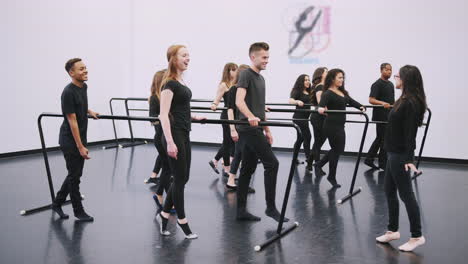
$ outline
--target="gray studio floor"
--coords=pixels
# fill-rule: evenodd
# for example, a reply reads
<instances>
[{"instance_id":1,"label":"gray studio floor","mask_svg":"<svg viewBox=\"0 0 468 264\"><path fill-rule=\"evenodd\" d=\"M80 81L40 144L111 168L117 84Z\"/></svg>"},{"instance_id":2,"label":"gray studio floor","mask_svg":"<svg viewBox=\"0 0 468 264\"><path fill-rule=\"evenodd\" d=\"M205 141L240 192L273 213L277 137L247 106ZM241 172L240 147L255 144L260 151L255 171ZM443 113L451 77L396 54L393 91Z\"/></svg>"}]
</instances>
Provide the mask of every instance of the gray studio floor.
<instances>
[{"instance_id":1,"label":"gray studio floor","mask_svg":"<svg viewBox=\"0 0 468 264\"><path fill-rule=\"evenodd\" d=\"M276 223L265 216L262 167L258 168L253 184L258 191L249 198L250 210L261 216L263 221L256 223L240 223L235 221L236 194L226 192L223 186L225 179L213 173L206 162L217 152L217 148L196 146L193 150L191 178L186 188L186 211L192 228L200 238L188 242L174 226L174 219L169 223L175 236L161 237L154 219L156 210L152 197L153 189L142 181L150 174L156 153L155 147L149 144L132 148L103 150L99 147L90 148L92 159L86 163L81 191L86 197L84 203L87 211L95 217L95 223L81 224L75 223L73 218L61 222L50 210L27 216L20 216L20 210L47 204L50 200L43 160L40 154L0 160L0 235L0 263L253 263L465 263L468 258L468 242L466 235L468 228L468 210L465 202L468 189L467 166L423 163L424 174L415 182L415 192L422 209L423 231L428 243L413 253L402 253L395 249L409 237L409 225L403 205L401 213L402 240L389 246L376 244L374 238L385 230L387 216L383 185L383 173L368 171L362 165L358 173L357 186L362 186L362 192L344 205L337 205L335 201L347 194L356 158L342 157L338 170L338 180L344 187L333 192L326 179L304 174L305 166L299 165L293 182L287 216L300 223L299 227L281 240L258 253L253 250L254 246L264 241L275 232ZM277 152L280 163L277 203L281 205L292 155L288 152ZM60 152L50 152L50 163L56 189L65 175L65 164ZM72 213L71 206L65 206L65 212Z\"/></svg>"}]
</instances>

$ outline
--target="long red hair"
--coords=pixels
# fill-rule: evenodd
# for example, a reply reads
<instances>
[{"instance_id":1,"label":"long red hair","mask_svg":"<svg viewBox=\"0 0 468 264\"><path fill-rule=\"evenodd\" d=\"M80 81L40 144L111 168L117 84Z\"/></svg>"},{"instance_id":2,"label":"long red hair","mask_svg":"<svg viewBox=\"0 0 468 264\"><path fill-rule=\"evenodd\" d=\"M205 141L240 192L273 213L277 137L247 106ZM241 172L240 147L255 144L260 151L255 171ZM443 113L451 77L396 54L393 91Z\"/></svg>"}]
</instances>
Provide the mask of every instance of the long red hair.
<instances>
[{"instance_id":1,"label":"long red hair","mask_svg":"<svg viewBox=\"0 0 468 264\"><path fill-rule=\"evenodd\" d=\"M176 56L178 52L181 48L186 48L186 46L182 45L172 45L168 48L167 52L167 56L168 64L167 70L164 74L161 84L161 86L160 90L162 90L162 88L168 81L172 80L176 80L178 76L177 77L176 57Z\"/></svg>"}]
</instances>

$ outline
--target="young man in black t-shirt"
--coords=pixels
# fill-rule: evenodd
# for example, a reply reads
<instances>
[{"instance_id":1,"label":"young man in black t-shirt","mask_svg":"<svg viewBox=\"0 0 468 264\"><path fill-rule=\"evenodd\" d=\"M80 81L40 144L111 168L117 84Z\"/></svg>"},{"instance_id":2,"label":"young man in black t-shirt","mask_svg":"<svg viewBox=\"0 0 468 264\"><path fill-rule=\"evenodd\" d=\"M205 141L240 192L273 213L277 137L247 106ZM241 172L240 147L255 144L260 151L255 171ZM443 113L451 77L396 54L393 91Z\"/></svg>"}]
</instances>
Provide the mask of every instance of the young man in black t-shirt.
<instances>
[{"instance_id":1,"label":"young man in black t-shirt","mask_svg":"<svg viewBox=\"0 0 468 264\"><path fill-rule=\"evenodd\" d=\"M388 122L388 115L391 107L395 101L394 84L388 80L392 74L392 66L388 63L384 63L380 65L381 73L381 77L371 86L371 90L369 98L369 103L373 105L378 105L384 107L377 107L373 109L372 121ZM386 124L378 123L376 126L376 133L377 135L370 148L367 157L364 162L368 166L375 169L382 168L380 169L385 169L386 163L386 152L384 149L384 139ZM378 152L378 168L374 163L374 159L377 155Z\"/></svg>"},{"instance_id":2,"label":"young man in black t-shirt","mask_svg":"<svg viewBox=\"0 0 468 264\"><path fill-rule=\"evenodd\" d=\"M64 88L61 97L61 106L64 119L60 129L59 140L59 144L65 158L68 174L56 196L52 206L52 209L59 214L60 218L67 219L68 215L63 212L61 206L66 200L67 195L70 195L75 217L80 221L94 221L93 217L89 216L84 210L81 201L81 195L79 190L80 178L81 178L85 159L90 159L87 147L87 134L88 114L97 120L99 114L88 109L87 90L88 71L85 64L77 57L66 62L65 69L73 81Z\"/></svg>"},{"instance_id":3,"label":"young man in black t-shirt","mask_svg":"<svg viewBox=\"0 0 468 264\"><path fill-rule=\"evenodd\" d=\"M259 127L257 122L266 120L265 115L265 81L260 71L265 70L269 57L269 47L267 43L259 42L251 45L249 51L249 56L251 60L251 64L250 68L240 73L236 95L236 105L238 109L238 116L240 120L248 121L250 125L238 125L237 129L239 136L239 143L242 149L242 165L239 178L237 195L238 199L237 212L237 220L246 221L260 221L260 218L249 213L246 208L248 188L251 177L255 170L257 165L257 158L261 160L265 168L264 177L265 192L267 207L265 214L279 222L280 214L275 205L277 175L278 171L279 163L272 150L273 137L269 127ZM285 217L285 221L289 220Z\"/></svg>"}]
</instances>

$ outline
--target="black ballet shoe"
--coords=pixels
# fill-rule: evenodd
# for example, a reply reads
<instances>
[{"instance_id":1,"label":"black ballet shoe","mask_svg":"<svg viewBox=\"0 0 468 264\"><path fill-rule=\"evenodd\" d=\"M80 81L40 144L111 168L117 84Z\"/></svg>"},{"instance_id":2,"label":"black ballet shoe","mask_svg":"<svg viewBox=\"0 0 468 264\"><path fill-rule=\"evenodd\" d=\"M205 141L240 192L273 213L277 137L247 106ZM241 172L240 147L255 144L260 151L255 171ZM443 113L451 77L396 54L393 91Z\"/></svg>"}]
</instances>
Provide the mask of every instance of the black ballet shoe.
<instances>
[{"instance_id":1,"label":"black ballet shoe","mask_svg":"<svg viewBox=\"0 0 468 264\"><path fill-rule=\"evenodd\" d=\"M328 182L329 181L333 188L337 188L336 189L341 187L341 185L337 183L336 179L333 179L329 177L327 177Z\"/></svg>"},{"instance_id":2,"label":"black ballet shoe","mask_svg":"<svg viewBox=\"0 0 468 264\"><path fill-rule=\"evenodd\" d=\"M219 174L219 171L216 167L213 161L211 159L209 162L210 167L213 169L216 174Z\"/></svg>"},{"instance_id":3,"label":"black ballet shoe","mask_svg":"<svg viewBox=\"0 0 468 264\"><path fill-rule=\"evenodd\" d=\"M281 215L279 211L275 208L267 208L265 212L266 215L274 219L275 221L279 222L280 220ZM284 217L283 222L287 222L290 220L286 217Z\"/></svg>"},{"instance_id":4,"label":"black ballet shoe","mask_svg":"<svg viewBox=\"0 0 468 264\"><path fill-rule=\"evenodd\" d=\"M62 209L61 205L60 205L53 203L51 207L51 209L59 215L60 219L68 219L69 217L69 215L65 214Z\"/></svg>"},{"instance_id":5,"label":"black ballet shoe","mask_svg":"<svg viewBox=\"0 0 468 264\"><path fill-rule=\"evenodd\" d=\"M156 217L156 219L160 226L160 234L164 236L168 236L172 234L167 230L167 227L169 219L165 218L161 213L158 213Z\"/></svg>"},{"instance_id":6,"label":"black ballet shoe","mask_svg":"<svg viewBox=\"0 0 468 264\"><path fill-rule=\"evenodd\" d=\"M83 208L78 210L74 210L74 214L77 219L76 221L79 222L93 222L94 220L94 218L86 213Z\"/></svg>"},{"instance_id":7,"label":"black ballet shoe","mask_svg":"<svg viewBox=\"0 0 468 264\"><path fill-rule=\"evenodd\" d=\"M193 233L190 229L188 223L182 224L177 221L177 224L178 226L184 234L185 235L185 239L194 239L198 238L198 235Z\"/></svg>"},{"instance_id":8,"label":"black ballet shoe","mask_svg":"<svg viewBox=\"0 0 468 264\"><path fill-rule=\"evenodd\" d=\"M256 192L257 191L253 188L249 186L248 189L248 194L252 194Z\"/></svg>"},{"instance_id":9,"label":"black ballet shoe","mask_svg":"<svg viewBox=\"0 0 468 264\"><path fill-rule=\"evenodd\" d=\"M237 190L237 186L232 186L226 183L226 185L225 185L227 190L230 191L236 191Z\"/></svg>"},{"instance_id":10,"label":"black ballet shoe","mask_svg":"<svg viewBox=\"0 0 468 264\"><path fill-rule=\"evenodd\" d=\"M160 181L159 177L154 177L156 178L151 177L147 179L143 182L146 184L148 184L152 183L156 185L158 185Z\"/></svg>"},{"instance_id":11,"label":"black ballet shoe","mask_svg":"<svg viewBox=\"0 0 468 264\"><path fill-rule=\"evenodd\" d=\"M261 221L261 218L254 215L248 212L247 210L243 209L244 210L240 209L240 211L238 208L236 220L239 221Z\"/></svg>"},{"instance_id":12,"label":"black ballet shoe","mask_svg":"<svg viewBox=\"0 0 468 264\"><path fill-rule=\"evenodd\" d=\"M313 169L313 164L310 162L308 162L306 168L307 171L311 173L312 173Z\"/></svg>"},{"instance_id":13,"label":"black ballet shoe","mask_svg":"<svg viewBox=\"0 0 468 264\"><path fill-rule=\"evenodd\" d=\"M368 166L373 169L377 169L376 170L380 168L374 164L373 160L369 159L366 159L364 162L364 164Z\"/></svg>"},{"instance_id":14,"label":"black ballet shoe","mask_svg":"<svg viewBox=\"0 0 468 264\"><path fill-rule=\"evenodd\" d=\"M323 176L327 174L325 173L320 165L315 164L314 166L313 164L316 176L320 176L318 177Z\"/></svg>"},{"instance_id":15,"label":"black ballet shoe","mask_svg":"<svg viewBox=\"0 0 468 264\"><path fill-rule=\"evenodd\" d=\"M223 174L224 177L228 178L229 176L229 174L228 173L224 171Z\"/></svg>"}]
</instances>

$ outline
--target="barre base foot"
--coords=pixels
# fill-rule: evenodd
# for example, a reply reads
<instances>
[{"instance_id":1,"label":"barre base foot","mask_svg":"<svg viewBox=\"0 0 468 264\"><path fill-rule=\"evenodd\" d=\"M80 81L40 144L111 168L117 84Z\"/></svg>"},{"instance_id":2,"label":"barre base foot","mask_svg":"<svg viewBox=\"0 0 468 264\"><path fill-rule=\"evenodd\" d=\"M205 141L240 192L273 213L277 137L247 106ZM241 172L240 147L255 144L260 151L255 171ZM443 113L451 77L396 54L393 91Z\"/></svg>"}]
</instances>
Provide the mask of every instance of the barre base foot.
<instances>
[{"instance_id":1,"label":"barre base foot","mask_svg":"<svg viewBox=\"0 0 468 264\"><path fill-rule=\"evenodd\" d=\"M48 204L40 207L30 209L22 210L20 211L20 215L25 216L41 212L52 209L52 204ZM66 205L71 204L71 200L66 200L62 205L62 206ZM82 194L82 200L86 199L85 198L84 194L83 196Z\"/></svg>"},{"instance_id":2,"label":"barre base foot","mask_svg":"<svg viewBox=\"0 0 468 264\"><path fill-rule=\"evenodd\" d=\"M291 226L281 231L283 232L280 233L275 235L263 243L259 245L256 245L254 248L255 251L258 252L262 250L274 242L280 239L299 226L299 224L298 222L294 222Z\"/></svg>"},{"instance_id":3,"label":"barre base foot","mask_svg":"<svg viewBox=\"0 0 468 264\"><path fill-rule=\"evenodd\" d=\"M337 204L342 204L353 197L354 196L361 192L362 191L362 187L357 188L354 192L350 193L341 199L337 201Z\"/></svg>"}]
</instances>

